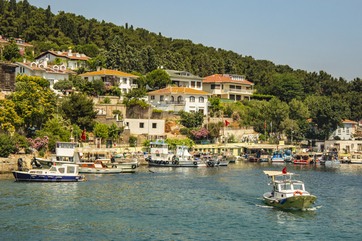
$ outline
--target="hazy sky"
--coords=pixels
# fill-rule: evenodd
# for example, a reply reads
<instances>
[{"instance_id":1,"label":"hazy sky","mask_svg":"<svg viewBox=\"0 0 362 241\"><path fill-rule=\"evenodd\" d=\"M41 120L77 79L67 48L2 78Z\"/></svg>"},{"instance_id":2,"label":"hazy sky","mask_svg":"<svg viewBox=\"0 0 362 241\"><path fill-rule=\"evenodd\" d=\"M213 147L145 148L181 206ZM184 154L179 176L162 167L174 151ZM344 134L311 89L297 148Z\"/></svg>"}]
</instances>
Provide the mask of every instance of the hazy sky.
<instances>
[{"instance_id":1,"label":"hazy sky","mask_svg":"<svg viewBox=\"0 0 362 241\"><path fill-rule=\"evenodd\" d=\"M50 4L52 12L56 14L60 11L70 12L86 17L121 25L127 23L135 28L142 28L175 39L188 39L195 43L233 51L239 54L250 56L260 60L265 59L277 64L288 65L294 69L300 69L311 72L323 70L337 78L342 77L348 80L352 80L357 77L362 78L362 0L217 0L101 0L28 0L29 3L38 7L46 8Z\"/></svg>"}]
</instances>

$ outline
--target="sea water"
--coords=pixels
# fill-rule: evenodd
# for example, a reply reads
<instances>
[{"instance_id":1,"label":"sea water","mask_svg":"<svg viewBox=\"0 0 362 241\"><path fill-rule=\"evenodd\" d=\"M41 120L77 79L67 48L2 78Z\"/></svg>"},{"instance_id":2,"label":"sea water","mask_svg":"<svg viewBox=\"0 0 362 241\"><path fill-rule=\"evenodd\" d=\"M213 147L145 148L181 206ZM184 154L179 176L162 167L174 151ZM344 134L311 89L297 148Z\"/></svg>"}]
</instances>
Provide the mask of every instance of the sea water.
<instances>
[{"instance_id":1,"label":"sea water","mask_svg":"<svg viewBox=\"0 0 362 241\"><path fill-rule=\"evenodd\" d=\"M11 174L0 175L0 240L263 240L361 240L362 230L362 165L344 164L337 168L311 165L307 166L295 166L291 164L280 165L238 162L227 167L209 168L157 168L139 167L135 174L97 175L86 175L88 181L76 183L33 183L15 182ZM306 210L284 210L267 206L262 199L262 194L272 189L267 185L270 181L262 170L282 170L285 165L290 172L301 174L295 178L305 181L306 190L317 197L316 203Z\"/></svg>"}]
</instances>

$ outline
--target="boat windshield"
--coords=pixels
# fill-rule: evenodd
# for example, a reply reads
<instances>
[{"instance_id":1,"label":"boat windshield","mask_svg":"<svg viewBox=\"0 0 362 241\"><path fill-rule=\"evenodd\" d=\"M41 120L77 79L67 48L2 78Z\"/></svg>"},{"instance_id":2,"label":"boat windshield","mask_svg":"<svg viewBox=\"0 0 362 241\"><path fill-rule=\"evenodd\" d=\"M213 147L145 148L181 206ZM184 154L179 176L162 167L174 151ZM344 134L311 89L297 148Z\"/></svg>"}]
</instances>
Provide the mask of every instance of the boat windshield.
<instances>
[{"instance_id":1,"label":"boat windshield","mask_svg":"<svg viewBox=\"0 0 362 241\"><path fill-rule=\"evenodd\" d=\"M48 170L51 171L58 171L55 169L57 168L53 166Z\"/></svg>"},{"instance_id":2,"label":"boat windshield","mask_svg":"<svg viewBox=\"0 0 362 241\"><path fill-rule=\"evenodd\" d=\"M290 183L286 183L284 184L280 184L280 190L291 190L291 186Z\"/></svg>"},{"instance_id":3,"label":"boat windshield","mask_svg":"<svg viewBox=\"0 0 362 241\"><path fill-rule=\"evenodd\" d=\"M302 190L303 192L304 189L302 184L293 184L293 190Z\"/></svg>"}]
</instances>

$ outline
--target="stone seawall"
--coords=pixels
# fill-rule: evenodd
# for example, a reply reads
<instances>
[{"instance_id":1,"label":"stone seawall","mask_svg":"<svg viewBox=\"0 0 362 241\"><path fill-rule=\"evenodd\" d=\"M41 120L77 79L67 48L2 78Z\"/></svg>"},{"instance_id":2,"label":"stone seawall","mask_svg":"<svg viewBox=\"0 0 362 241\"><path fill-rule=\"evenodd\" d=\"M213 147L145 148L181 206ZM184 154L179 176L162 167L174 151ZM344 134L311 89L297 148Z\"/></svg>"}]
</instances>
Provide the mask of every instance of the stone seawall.
<instances>
[{"instance_id":1,"label":"stone seawall","mask_svg":"<svg viewBox=\"0 0 362 241\"><path fill-rule=\"evenodd\" d=\"M28 169L32 168L31 167L31 160L33 157L33 155L27 155L23 154L25 155L12 155L7 158L0 158L0 173L7 173L18 170L18 159L21 158L24 162L24 167Z\"/></svg>"}]
</instances>

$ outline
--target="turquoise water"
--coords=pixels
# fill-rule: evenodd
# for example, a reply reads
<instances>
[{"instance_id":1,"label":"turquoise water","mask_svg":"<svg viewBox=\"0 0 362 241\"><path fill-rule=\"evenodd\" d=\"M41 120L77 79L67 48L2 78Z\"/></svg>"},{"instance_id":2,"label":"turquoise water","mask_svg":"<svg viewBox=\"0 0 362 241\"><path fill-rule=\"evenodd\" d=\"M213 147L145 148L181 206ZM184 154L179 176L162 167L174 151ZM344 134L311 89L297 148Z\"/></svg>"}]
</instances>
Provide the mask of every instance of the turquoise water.
<instances>
[{"instance_id":1,"label":"turquoise water","mask_svg":"<svg viewBox=\"0 0 362 241\"><path fill-rule=\"evenodd\" d=\"M88 181L77 183L16 183L11 175L0 175L0 240L189 240L307 240L361 240L362 230L362 165L342 165L338 168L287 165L288 171L300 174L300 179L306 182L306 189L317 196L316 204L307 210L301 211L287 211L265 206L261 195L270 189L268 178L263 174L263 170L281 170L284 166L280 165L249 163L240 162L227 167L211 168L156 168L140 167L136 174L102 175L86 175Z\"/></svg>"}]
</instances>

